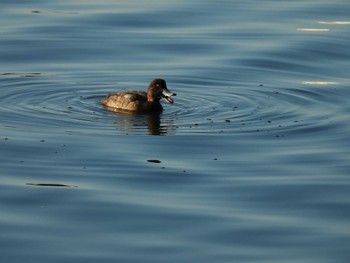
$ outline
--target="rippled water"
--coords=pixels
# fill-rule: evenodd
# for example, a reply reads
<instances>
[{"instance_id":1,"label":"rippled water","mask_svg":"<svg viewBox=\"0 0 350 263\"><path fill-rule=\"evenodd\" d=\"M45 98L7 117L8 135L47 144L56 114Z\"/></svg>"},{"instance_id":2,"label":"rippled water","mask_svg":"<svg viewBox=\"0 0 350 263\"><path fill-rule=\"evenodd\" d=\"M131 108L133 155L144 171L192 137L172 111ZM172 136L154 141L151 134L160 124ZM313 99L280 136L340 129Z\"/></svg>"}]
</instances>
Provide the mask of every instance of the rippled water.
<instances>
[{"instance_id":1,"label":"rippled water","mask_svg":"<svg viewBox=\"0 0 350 263\"><path fill-rule=\"evenodd\" d=\"M50 2L42 1L5 1L1 2L0 37L0 257L1 262L284 262L348 262L350 257L350 179L350 109L349 105L350 23L348 1L203 1L98 1L75 1ZM164 111L160 114L138 114L108 111L98 103L107 93L129 89L145 90L150 80L160 77L166 79L169 89L177 94L174 105L163 103Z\"/></svg>"}]
</instances>

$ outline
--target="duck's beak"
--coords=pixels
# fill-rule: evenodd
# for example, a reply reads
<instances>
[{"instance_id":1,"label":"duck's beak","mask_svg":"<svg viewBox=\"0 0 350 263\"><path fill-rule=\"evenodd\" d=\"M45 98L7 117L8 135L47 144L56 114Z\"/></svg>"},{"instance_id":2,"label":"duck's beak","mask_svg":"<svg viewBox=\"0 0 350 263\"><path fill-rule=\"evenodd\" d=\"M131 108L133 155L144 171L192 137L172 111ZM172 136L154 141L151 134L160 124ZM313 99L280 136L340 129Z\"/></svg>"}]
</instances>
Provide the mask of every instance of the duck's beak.
<instances>
[{"instance_id":1,"label":"duck's beak","mask_svg":"<svg viewBox=\"0 0 350 263\"><path fill-rule=\"evenodd\" d=\"M172 96L176 96L176 93L174 93L170 92L167 88L164 88L162 92L162 98L164 98L167 102L172 104L175 101L171 98L169 97Z\"/></svg>"}]
</instances>

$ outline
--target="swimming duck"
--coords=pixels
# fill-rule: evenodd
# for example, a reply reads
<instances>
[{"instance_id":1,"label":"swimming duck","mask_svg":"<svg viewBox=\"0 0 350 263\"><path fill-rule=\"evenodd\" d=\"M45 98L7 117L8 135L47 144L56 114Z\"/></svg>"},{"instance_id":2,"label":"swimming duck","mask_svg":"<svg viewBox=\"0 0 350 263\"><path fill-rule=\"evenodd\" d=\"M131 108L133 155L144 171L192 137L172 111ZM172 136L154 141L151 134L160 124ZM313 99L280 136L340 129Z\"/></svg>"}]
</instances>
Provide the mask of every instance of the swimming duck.
<instances>
[{"instance_id":1,"label":"swimming duck","mask_svg":"<svg viewBox=\"0 0 350 263\"><path fill-rule=\"evenodd\" d=\"M147 93L143 91L126 91L118 92L110 94L100 102L107 107L120 109L125 110L141 112L158 112L163 110L163 106L159 103L161 98L165 99L167 102L172 104L175 101L169 96L175 96L176 94L169 91L166 84L165 80L161 79L155 79L150 82L147 91Z\"/></svg>"}]
</instances>

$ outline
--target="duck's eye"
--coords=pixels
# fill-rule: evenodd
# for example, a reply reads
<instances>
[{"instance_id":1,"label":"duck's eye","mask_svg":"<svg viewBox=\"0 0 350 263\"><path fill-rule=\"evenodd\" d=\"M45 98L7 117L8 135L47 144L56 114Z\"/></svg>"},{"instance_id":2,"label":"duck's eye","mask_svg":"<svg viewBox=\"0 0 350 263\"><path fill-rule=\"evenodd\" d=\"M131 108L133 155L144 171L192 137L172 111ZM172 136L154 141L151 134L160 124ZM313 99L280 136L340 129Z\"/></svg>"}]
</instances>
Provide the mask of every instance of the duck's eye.
<instances>
[{"instance_id":1,"label":"duck's eye","mask_svg":"<svg viewBox=\"0 0 350 263\"><path fill-rule=\"evenodd\" d=\"M161 85L157 84L156 83L156 87L159 87Z\"/></svg>"}]
</instances>

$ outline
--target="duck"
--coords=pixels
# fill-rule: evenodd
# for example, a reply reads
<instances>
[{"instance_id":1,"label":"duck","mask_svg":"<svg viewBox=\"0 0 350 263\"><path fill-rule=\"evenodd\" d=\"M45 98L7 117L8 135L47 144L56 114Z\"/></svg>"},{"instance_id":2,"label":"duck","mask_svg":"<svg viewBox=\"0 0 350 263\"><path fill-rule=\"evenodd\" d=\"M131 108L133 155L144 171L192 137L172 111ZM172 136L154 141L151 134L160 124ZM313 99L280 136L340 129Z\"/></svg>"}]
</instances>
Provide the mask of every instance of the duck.
<instances>
[{"instance_id":1,"label":"duck","mask_svg":"<svg viewBox=\"0 0 350 263\"><path fill-rule=\"evenodd\" d=\"M165 79L155 79L150 82L148 87L147 92L134 90L128 91L124 91L112 93L108 95L103 99L100 103L109 109L117 109L130 111L135 112L162 112L163 108L160 102L160 99L164 99L167 103L173 104L174 100L170 96L176 96L176 93L171 92L167 87Z\"/></svg>"}]
</instances>

